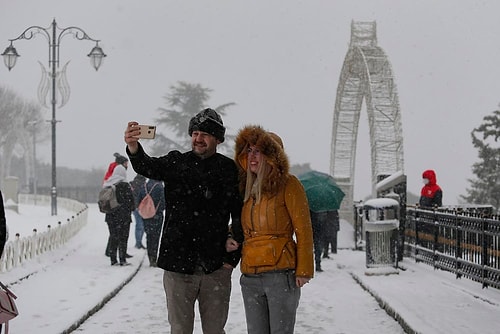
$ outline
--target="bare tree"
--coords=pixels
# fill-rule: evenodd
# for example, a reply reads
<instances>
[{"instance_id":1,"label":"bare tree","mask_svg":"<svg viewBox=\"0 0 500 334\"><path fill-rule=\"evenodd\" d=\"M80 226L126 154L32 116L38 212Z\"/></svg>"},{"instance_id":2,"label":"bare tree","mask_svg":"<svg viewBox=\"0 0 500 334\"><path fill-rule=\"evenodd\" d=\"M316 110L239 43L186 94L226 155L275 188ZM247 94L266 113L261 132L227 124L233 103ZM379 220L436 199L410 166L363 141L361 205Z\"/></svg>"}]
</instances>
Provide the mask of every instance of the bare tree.
<instances>
[{"instance_id":1,"label":"bare tree","mask_svg":"<svg viewBox=\"0 0 500 334\"><path fill-rule=\"evenodd\" d=\"M4 87L0 87L0 116L2 120L0 124L0 181L4 180L5 177L11 175L11 162L13 156L24 157L26 175L31 175L35 165L33 158L34 141L32 139L36 132L38 134L36 142L40 142L48 138L48 127L42 120L41 106L33 102L29 102L10 90Z\"/></svg>"}]
</instances>

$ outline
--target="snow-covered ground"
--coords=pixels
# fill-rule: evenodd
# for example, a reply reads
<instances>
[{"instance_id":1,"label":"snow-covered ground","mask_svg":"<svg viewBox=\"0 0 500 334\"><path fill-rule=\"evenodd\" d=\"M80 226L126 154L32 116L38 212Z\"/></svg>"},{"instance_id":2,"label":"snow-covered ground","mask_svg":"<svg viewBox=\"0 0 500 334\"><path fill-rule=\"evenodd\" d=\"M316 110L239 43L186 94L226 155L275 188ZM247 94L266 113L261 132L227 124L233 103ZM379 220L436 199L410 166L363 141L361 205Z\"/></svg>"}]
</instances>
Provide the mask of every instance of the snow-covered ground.
<instances>
[{"instance_id":1,"label":"snow-covered ground","mask_svg":"<svg viewBox=\"0 0 500 334\"><path fill-rule=\"evenodd\" d=\"M129 252L135 256L129 260L134 265L126 267L111 267L104 251L108 234L104 218L95 205L90 203L88 223L77 236L58 250L42 256L8 272L0 274L0 280L9 285L18 296L17 304L21 314L10 323L10 333L68 333L72 331L88 333L169 333L162 281L162 269L148 267L144 251L133 248L133 232L129 240ZM404 333L404 328L422 333L497 333L500 326L500 291L492 288L482 289L480 284L464 279L456 280L452 274L434 270L430 267L405 258L401 264L407 269L391 276L366 275L364 252L342 249L332 259L322 261L323 270L303 290L297 318L296 333L324 334L339 333ZM20 215L7 210L7 221L12 234L22 224L29 232L37 225L39 229L55 218L50 216L50 207L20 206ZM226 332L232 334L246 333L244 312L239 285L239 268L233 274L233 286L230 311ZM352 247L352 230L343 223L339 238L339 247ZM194 333L202 333L198 317ZM381 307L399 319L402 327ZM65 210L59 210L58 218L64 219Z\"/></svg>"}]
</instances>

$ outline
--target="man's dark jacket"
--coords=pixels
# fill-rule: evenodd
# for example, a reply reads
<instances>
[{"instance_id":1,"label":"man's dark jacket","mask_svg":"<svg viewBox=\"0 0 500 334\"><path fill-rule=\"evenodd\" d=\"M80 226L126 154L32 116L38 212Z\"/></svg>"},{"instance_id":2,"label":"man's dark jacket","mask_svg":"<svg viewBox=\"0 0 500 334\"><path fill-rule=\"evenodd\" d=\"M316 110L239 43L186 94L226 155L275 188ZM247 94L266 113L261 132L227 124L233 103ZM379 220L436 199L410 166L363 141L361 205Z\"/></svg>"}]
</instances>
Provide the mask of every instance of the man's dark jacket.
<instances>
[{"instance_id":1,"label":"man's dark jacket","mask_svg":"<svg viewBox=\"0 0 500 334\"><path fill-rule=\"evenodd\" d=\"M151 157L147 155L139 143L139 151L133 155L127 150L129 158L134 170L138 173L152 179L164 181L166 210L157 264L162 269L180 273L193 274L197 265L201 266L205 273L210 273L220 268L224 262L236 266L239 260L239 252L227 253L225 247L228 234L228 225L231 217L233 225L241 226L240 220L242 200L238 190L238 174L236 166L233 160L218 153L206 159L202 159L192 152L182 153L178 151L171 151L167 155L159 157Z\"/></svg>"}]
</instances>

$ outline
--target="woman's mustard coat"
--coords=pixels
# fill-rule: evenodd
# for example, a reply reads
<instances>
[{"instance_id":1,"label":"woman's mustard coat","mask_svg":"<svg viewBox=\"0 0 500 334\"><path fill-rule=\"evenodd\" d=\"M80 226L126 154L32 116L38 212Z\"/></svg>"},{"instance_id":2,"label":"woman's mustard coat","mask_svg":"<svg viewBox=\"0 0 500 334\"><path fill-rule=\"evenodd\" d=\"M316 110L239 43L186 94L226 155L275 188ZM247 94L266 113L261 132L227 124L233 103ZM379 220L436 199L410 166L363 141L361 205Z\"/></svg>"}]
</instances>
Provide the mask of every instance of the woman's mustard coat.
<instances>
[{"instance_id":1,"label":"woman's mustard coat","mask_svg":"<svg viewBox=\"0 0 500 334\"><path fill-rule=\"evenodd\" d=\"M281 139L277 136L264 130L258 126L247 126L240 131L236 139L235 159L240 170L240 190L244 191L246 181L247 161L247 148L253 144L259 149L264 158L272 167L270 180L267 180L265 190L259 203L253 198L249 198L244 204L242 211L241 220L244 237L240 267L243 274L253 274L270 271L289 270L295 270L297 276L312 278L314 270L312 228L306 194L300 181L293 175L289 174L288 160L282 146ZM275 253L276 262L267 258L270 249ZM258 246L263 244L268 246Z\"/></svg>"}]
</instances>

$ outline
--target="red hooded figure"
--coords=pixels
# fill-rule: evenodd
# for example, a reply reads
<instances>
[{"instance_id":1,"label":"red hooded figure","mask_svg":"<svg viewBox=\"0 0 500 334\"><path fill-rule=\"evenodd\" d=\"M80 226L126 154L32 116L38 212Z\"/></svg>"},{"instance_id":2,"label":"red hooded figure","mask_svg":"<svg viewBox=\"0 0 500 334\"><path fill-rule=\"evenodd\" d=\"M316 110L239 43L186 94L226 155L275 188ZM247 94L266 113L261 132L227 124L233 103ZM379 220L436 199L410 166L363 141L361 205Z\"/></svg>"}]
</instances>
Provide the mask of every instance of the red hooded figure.
<instances>
[{"instance_id":1,"label":"red hooded figure","mask_svg":"<svg viewBox=\"0 0 500 334\"><path fill-rule=\"evenodd\" d=\"M423 172L422 176L424 183L424 185L421 191L421 195L419 205L423 207L431 207L438 206L438 207L442 206L442 194L443 196L442 190L437 183L436 175L434 170L427 170Z\"/></svg>"}]
</instances>

